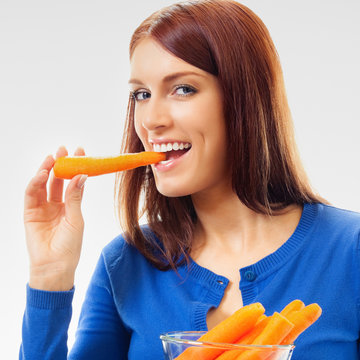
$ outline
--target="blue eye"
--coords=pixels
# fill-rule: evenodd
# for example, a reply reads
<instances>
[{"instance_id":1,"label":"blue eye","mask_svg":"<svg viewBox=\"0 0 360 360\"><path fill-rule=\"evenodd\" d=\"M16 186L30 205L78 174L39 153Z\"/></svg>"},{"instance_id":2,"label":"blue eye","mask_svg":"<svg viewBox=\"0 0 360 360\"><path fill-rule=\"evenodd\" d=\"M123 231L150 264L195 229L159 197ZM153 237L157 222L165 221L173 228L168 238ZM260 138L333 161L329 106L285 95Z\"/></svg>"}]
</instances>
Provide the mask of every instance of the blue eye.
<instances>
[{"instance_id":1,"label":"blue eye","mask_svg":"<svg viewBox=\"0 0 360 360\"><path fill-rule=\"evenodd\" d=\"M177 95L184 96L188 96L195 93L197 91L194 88L188 85L180 85L176 87L175 92Z\"/></svg>"},{"instance_id":2,"label":"blue eye","mask_svg":"<svg viewBox=\"0 0 360 360\"><path fill-rule=\"evenodd\" d=\"M136 91L132 92L132 97L133 97L135 101L142 101L147 99L151 97L151 94L149 92L141 90Z\"/></svg>"}]
</instances>

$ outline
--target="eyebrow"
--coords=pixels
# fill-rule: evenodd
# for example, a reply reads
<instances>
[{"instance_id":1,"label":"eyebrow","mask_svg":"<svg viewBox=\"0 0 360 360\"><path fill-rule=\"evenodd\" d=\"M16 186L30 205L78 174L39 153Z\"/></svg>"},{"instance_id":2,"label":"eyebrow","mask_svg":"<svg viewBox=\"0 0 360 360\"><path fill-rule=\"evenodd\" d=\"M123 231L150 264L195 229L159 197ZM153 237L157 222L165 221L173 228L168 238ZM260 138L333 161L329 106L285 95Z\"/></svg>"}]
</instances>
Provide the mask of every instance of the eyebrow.
<instances>
[{"instance_id":1,"label":"eyebrow","mask_svg":"<svg viewBox=\"0 0 360 360\"><path fill-rule=\"evenodd\" d=\"M202 77L204 77L205 76L201 74L196 72L190 71L184 71L182 72L178 72L171 74L165 76L161 81L165 83L170 82L180 77L182 77L188 75L194 75ZM131 78L128 83L131 84L138 84L143 85L142 81L138 79L134 78Z\"/></svg>"}]
</instances>

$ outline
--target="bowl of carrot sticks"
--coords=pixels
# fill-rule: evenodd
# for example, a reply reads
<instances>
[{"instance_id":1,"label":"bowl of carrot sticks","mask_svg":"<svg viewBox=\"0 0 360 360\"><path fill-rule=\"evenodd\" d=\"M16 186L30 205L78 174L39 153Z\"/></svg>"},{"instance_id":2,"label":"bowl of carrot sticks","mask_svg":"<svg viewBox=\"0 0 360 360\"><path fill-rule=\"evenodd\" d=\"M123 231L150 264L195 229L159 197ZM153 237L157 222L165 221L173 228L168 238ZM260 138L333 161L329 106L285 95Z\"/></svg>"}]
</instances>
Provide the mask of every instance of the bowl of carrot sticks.
<instances>
[{"instance_id":1,"label":"bowl of carrot sticks","mask_svg":"<svg viewBox=\"0 0 360 360\"><path fill-rule=\"evenodd\" d=\"M166 360L290 360L295 347L294 343L298 336L316 321L320 316L322 311L320 306L316 303L305 306L303 302L296 299L288 304L279 312L275 312L270 316L265 315L265 309L261 303L255 303L244 306L210 330L206 332L181 331L165 333L160 336Z\"/></svg>"},{"instance_id":2,"label":"bowl of carrot sticks","mask_svg":"<svg viewBox=\"0 0 360 360\"><path fill-rule=\"evenodd\" d=\"M208 342L201 341L198 339L206 333L204 332L175 332L161 335L164 352L166 360L208 360L212 359L217 360L253 360L257 359L286 360L290 360L293 351L294 345L248 345Z\"/></svg>"}]
</instances>

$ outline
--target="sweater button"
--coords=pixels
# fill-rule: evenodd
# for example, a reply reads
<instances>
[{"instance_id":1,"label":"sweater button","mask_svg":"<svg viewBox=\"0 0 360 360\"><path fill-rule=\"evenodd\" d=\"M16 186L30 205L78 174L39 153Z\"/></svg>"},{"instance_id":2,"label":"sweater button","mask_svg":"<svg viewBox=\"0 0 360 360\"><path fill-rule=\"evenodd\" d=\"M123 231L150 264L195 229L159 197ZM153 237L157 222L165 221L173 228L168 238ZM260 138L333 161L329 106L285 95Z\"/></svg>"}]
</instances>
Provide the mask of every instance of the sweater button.
<instances>
[{"instance_id":1,"label":"sweater button","mask_svg":"<svg viewBox=\"0 0 360 360\"><path fill-rule=\"evenodd\" d=\"M245 279L249 281L254 281L256 278L256 274L252 271L248 270L250 271L246 271L244 275Z\"/></svg>"},{"instance_id":2,"label":"sweater button","mask_svg":"<svg viewBox=\"0 0 360 360\"><path fill-rule=\"evenodd\" d=\"M225 283L221 280L217 280L218 284L223 285Z\"/></svg>"}]
</instances>

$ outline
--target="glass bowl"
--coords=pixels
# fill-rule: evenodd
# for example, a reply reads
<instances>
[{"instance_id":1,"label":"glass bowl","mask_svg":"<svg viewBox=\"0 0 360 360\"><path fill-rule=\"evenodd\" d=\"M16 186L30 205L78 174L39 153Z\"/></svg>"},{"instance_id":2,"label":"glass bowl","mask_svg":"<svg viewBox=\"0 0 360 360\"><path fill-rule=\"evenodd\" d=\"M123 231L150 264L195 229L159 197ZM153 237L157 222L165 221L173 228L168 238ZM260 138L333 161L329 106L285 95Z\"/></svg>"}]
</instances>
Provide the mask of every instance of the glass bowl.
<instances>
[{"instance_id":1,"label":"glass bowl","mask_svg":"<svg viewBox=\"0 0 360 360\"><path fill-rule=\"evenodd\" d=\"M184 332L171 332L160 335L166 360L242 360L290 360L293 352L295 345L249 345L203 342L197 340L207 332L196 332L186 331Z\"/></svg>"}]
</instances>

